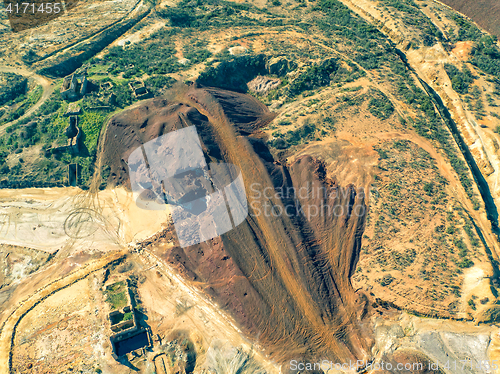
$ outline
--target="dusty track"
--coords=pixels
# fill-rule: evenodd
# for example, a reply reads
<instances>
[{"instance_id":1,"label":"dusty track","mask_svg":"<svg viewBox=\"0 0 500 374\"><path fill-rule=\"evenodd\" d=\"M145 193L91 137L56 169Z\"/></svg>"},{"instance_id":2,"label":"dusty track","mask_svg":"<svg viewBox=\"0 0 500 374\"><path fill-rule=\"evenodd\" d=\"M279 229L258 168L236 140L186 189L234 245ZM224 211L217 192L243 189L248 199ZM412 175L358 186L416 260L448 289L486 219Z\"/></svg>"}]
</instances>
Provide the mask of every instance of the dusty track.
<instances>
[{"instance_id":1,"label":"dusty track","mask_svg":"<svg viewBox=\"0 0 500 374\"><path fill-rule=\"evenodd\" d=\"M459 183L456 174L448 167L449 170L454 177L455 181L452 185L454 192L460 196L463 203L471 216L478 225L484 235L486 242L494 257L499 260L500 245L496 237L491 230L491 224L488 220L485 214L473 209L470 199L466 196ZM392 30L387 27L388 23L382 23L374 16L351 0L339 0L352 11L357 14L368 22L376 27L385 35L396 44L400 43L405 40L398 39L399 35L397 30ZM432 87L432 82L429 82L418 63L412 59L408 59L408 63L414 71L414 77L420 79ZM413 141L430 153L434 157L435 153L429 152L429 148L422 146L422 139L418 142L415 141L413 136L413 139L408 139ZM443 98L441 92L435 92L440 96L442 101L446 102ZM440 163L448 165L448 162L439 162L439 159L435 159ZM392 96L388 97L394 102Z\"/></svg>"},{"instance_id":2,"label":"dusty track","mask_svg":"<svg viewBox=\"0 0 500 374\"><path fill-rule=\"evenodd\" d=\"M354 293L346 292L341 301L343 312L339 312L337 324L327 326L316 303L308 289L301 281L296 269L301 267L294 262L299 260L294 252L296 243L294 243L287 229L294 226L289 217L284 216L273 221L263 215L259 215L255 218L255 225L262 231L261 245L265 246L270 256L269 260L270 264L264 264L259 256L248 253L248 261L255 264L255 278L266 279L271 274L271 278L263 282L270 281L273 286L277 286L278 281L272 278L279 279L284 292L292 298L294 306L299 310L299 315L303 316L304 320L295 322L295 328L305 333L309 329L315 340L310 344L325 347L339 357L354 357L363 355L363 349L362 344L342 344L335 338L335 334L351 324L354 319ZM242 171L244 183L257 183L261 186L274 186L263 163L245 138L237 135L234 128L228 121L219 105L207 98L207 102L201 103L195 95L188 94L177 98L181 101L196 108L199 112L208 117L227 152L231 162L239 166ZM340 275L348 269L337 270L336 266L333 270L337 290L349 290L348 278ZM284 340L276 341L275 331L276 327L268 323L261 327L262 334L275 337L274 343L283 347L289 346L290 342ZM332 242L331 250L328 256L334 256L337 245L333 244L335 237L324 237L324 242ZM280 307L271 306L272 310L271 315L281 315ZM275 198L269 199L274 206L283 204ZM269 268L276 272L263 274L261 272ZM332 264L336 264L339 259L330 259ZM209 111L205 107L205 105L214 109Z\"/></svg>"},{"instance_id":3,"label":"dusty track","mask_svg":"<svg viewBox=\"0 0 500 374\"><path fill-rule=\"evenodd\" d=\"M105 267L110 263L117 260L125 255L128 250L123 250L118 252L114 252L102 258L96 260L85 265L76 271L69 274L63 278L55 281L43 287L36 291L19 306L13 311L4 323L1 329L0 336L0 374L10 374L12 362L12 350L17 326L23 317L38 304L54 293L73 284L78 281L86 277L90 274Z\"/></svg>"},{"instance_id":4,"label":"dusty track","mask_svg":"<svg viewBox=\"0 0 500 374\"><path fill-rule=\"evenodd\" d=\"M22 116L15 120L0 126L0 136L4 134L6 128L18 122L34 113L50 96L55 88L55 80L49 78L38 74L23 67L16 67L0 66L0 72L8 72L22 75L26 77L35 79L43 88L43 93L39 101L34 105ZM137 0L133 8L120 19L119 19L107 26L82 40L77 41L67 46L60 50L55 51L38 62L42 62L55 55L62 54L65 52L69 51L76 46L86 44L98 35L105 34L110 29L118 23L124 20L136 11L144 4L148 4L141 1L142 0ZM138 23L142 21L142 19L138 21Z\"/></svg>"},{"instance_id":5,"label":"dusty track","mask_svg":"<svg viewBox=\"0 0 500 374\"><path fill-rule=\"evenodd\" d=\"M41 97L38 102L29 109L24 115L13 121L0 126L0 135L4 134L7 127L12 125L29 116L35 112L50 96L54 90L55 86L54 81L50 79L30 71L24 68L0 67L0 72L7 72L22 75L28 78L33 78L41 85L43 89L43 93Z\"/></svg>"}]
</instances>

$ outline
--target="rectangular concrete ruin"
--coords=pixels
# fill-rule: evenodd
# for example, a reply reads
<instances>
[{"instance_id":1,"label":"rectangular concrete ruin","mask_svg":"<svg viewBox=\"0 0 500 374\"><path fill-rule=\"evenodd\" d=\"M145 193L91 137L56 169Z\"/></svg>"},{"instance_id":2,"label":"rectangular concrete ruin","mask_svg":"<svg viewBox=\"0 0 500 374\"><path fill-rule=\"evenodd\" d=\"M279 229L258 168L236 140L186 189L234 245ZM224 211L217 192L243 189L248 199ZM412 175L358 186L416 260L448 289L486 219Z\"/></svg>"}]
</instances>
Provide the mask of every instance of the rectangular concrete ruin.
<instances>
[{"instance_id":1,"label":"rectangular concrete ruin","mask_svg":"<svg viewBox=\"0 0 500 374\"><path fill-rule=\"evenodd\" d=\"M88 81L87 83L87 77L85 73L81 74L74 74L67 76L64 78L60 93L62 98L66 100L73 100L78 98L82 96L86 93Z\"/></svg>"},{"instance_id":2,"label":"rectangular concrete ruin","mask_svg":"<svg viewBox=\"0 0 500 374\"><path fill-rule=\"evenodd\" d=\"M168 361L167 357L165 353L162 353L162 354L155 356L153 360L154 361L155 369L157 374L169 374L169 372L167 368L168 366Z\"/></svg>"},{"instance_id":3,"label":"rectangular concrete ruin","mask_svg":"<svg viewBox=\"0 0 500 374\"><path fill-rule=\"evenodd\" d=\"M121 310L114 310L109 313L108 318L111 325L111 330L116 333L110 336L113 352L113 357L116 359L136 350L152 346L151 334L148 329L141 327L138 322L137 316L137 312L135 308L135 299L127 283L126 289L127 301L127 305ZM122 320L127 313L132 313L132 318L129 320Z\"/></svg>"},{"instance_id":4,"label":"rectangular concrete ruin","mask_svg":"<svg viewBox=\"0 0 500 374\"><path fill-rule=\"evenodd\" d=\"M150 97L150 93L146 87L145 86L144 82L138 80L136 81L129 82L129 86L132 91L134 96L139 99L144 99Z\"/></svg>"},{"instance_id":5,"label":"rectangular concrete ruin","mask_svg":"<svg viewBox=\"0 0 500 374\"><path fill-rule=\"evenodd\" d=\"M76 103L70 103L64 115L65 117L73 116L81 114L81 107Z\"/></svg>"},{"instance_id":6,"label":"rectangular concrete ruin","mask_svg":"<svg viewBox=\"0 0 500 374\"><path fill-rule=\"evenodd\" d=\"M103 91L108 91L112 89L113 88L113 84L110 82L105 82L101 84L100 85L100 90Z\"/></svg>"}]
</instances>

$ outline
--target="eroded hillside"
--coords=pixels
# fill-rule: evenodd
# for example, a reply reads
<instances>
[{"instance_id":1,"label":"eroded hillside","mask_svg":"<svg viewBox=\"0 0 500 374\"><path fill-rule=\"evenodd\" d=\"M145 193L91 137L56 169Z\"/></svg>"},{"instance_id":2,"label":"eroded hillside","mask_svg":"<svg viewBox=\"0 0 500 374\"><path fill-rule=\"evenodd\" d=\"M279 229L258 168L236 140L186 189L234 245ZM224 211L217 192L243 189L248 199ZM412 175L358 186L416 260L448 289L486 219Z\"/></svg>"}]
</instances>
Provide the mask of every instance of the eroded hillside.
<instances>
[{"instance_id":1,"label":"eroded hillside","mask_svg":"<svg viewBox=\"0 0 500 374\"><path fill-rule=\"evenodd\" d=\"M253 192L249 197L249 220L219 239L182 249L175 247L163 252L161 244L154 252L193 281L202 282L218 304L229 310L245 331L259 341L278 360L292 359L298 355L309 358L318 353L338 357L365 358L369 346L363 333L357 325L358 318L362 316L367 299L355 294L349 280L357 261L365 216L364 189L360 194L355 185L341 186L326 177L323 163L310 157L301 158L287 168L274 160L264 142L257 135L256 131L272 119L255 100L223 90L205 90L190 88L182 97L176 97L182 104L159 100L148 102L124 112L112 120L105 135L103 160L116 159L111 166L111 178L126 185L128 178L121 166L133 146L186 126L195 126L200 134L205 156L216 162L227 161L239 166L242 171L246 189ZM317 193L292 195L282 197L264 194L269 188L301 191L310 188ZM321 216L308 220L310 207L326 207ZM169 232L159 243L171 242L173 233ZM324 196L319 195L324 189L330 191ZM235 101L241 102L237 108L231 104ZM277 214L286 209L288 214Z\"/></svg>"},{"instance_id":2,"label":"eroded hillside","mask_svg":"<svg viewBox=\"0 0 500 374\"><path fill-rule=\"evenodd\" d=\"M0 347L3 372L74 370L120 373L127 370L167 372L170 366L181 372L293 372L289 360L343 362L360 359L391 362L465 360L474 349L473 365L498 358L498 310L498 239L500 96L500 52L497 41L466 18L438 2L403 0L333 0L241 3L213 0L206 2L83 2L45 26L11 35L5 25L0 46L8 78L18 83L14 91L0 81L4 98L0 112L0 182L3 187L45 187L32 190L2 190L0 238L3 274ZM207 242L181 248L168 210L153 212L140 208L130 190L128 158L134 149L158 136L189 127L197 128L206 161L234 163L241 170L249 205L249 217L233 230ZM128 362L112 359L108 313L117 306L108 291L118 284L130 284L142 306L139 315L152 332L152 350L129 355ZM75 71L89 78L89 92L69 100L62 97L62 77ZM68 115L77 115L83 136L78 153L56 152L67 143ZM82 188L54 189L69 183L68 164L79 164L75 183ZM77 346L69 343L83 333L91 337ZM488 372L488 367L462 373ZM414 372L448 372L426 369Z\"/></svg>"}]
</instances>

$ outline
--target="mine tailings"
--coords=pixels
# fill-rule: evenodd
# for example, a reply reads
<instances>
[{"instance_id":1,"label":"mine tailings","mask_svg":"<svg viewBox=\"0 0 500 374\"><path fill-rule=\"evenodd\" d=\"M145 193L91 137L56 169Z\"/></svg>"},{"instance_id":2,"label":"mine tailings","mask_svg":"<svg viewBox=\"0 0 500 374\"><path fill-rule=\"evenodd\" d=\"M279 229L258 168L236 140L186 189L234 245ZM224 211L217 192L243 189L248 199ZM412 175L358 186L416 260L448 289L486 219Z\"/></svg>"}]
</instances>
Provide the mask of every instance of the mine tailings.
<instances>
[{"instance_id":1,"label":"mine tailings","mask_svg":"<svg viewBox=\"0 0 500 374\"><path fill-rule=\"evenodd\" d=\"M190 87L170 101L165 98L151 99L116 115L108 122L102 156L111 169L109 184L128 186L130 182L125 161L131 151L145 142L169 132L189 126L195 126L206 158L213 162L231 163L239 167L245 184L250 214L241 224L217 238L187 247L173 246L162 252L161 257L189 280L196 281L225 310L229 312L246 335L259 342L269 356L284 365L292 359L311 361L325 356L341 362L368 358L372 343L371 330L364 330L360 323L367 302L353 289L350 278L356 267L365 223L365 197L354 185L342 186L326 177L326 167L322 162L309 156L303 156L290 165L284 165L274 158L259 130L274 118L265 105L248 95L220 89ZM298 194L283 197L267 191L291 191L305 190L339 192ZM324 207L326 214L314 214L310 217L302 213L317 210Z\"/></svg>"},{"instance_id":2,"label":"mine tailings","mask_svg":"<svg viewBox=\"0 0 500 374\"><path fill-rule=\"evenodd\" d=\"M444 104L441 98L426 82L422 80L408 62L405 54L400 50L395 48L396 52L399 56L406 67L410 70L423 86L426 92L438 109L440 115L444 122L446 123L465 159L473 176L483 201L484 202L488 220L491 222L492 230L500 240L500 230L498 226L498 211L487 182L478 167L468 147L465 143L449 111Z\"/></svg>"}]
</instances>

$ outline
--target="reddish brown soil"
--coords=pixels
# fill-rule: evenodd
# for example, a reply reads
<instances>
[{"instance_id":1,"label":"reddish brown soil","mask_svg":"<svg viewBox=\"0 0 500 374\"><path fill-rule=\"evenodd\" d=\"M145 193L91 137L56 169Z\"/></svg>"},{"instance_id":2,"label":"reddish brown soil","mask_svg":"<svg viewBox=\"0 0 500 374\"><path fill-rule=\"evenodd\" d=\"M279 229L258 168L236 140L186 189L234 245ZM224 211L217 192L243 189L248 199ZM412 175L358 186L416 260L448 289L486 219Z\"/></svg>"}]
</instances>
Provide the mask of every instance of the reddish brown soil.
<instances>
[{"instance_id":1,"label":"reddish brown soil","mask_svg":"<svg viewBox=\"0 0 500 374\"><path fill-rule=\"evenodd\" d=\"M440 0L445 4L446 4L469 17L482 27L492 34L500 37L500 2L497 0L477 0L473 1L467 0Z\"/></svg>"},{"instance_id":2,"label":"reddish brown soil","mask_svg":"<svg viewBox=\"0 0 500 374\"><path fill-rule=\"evenodd\" d=\"M324 355L341 360L364 359L372 342L369 333L360 330L360 318L366 314L367 298L357 295L351 285L350 277L356 266L365 219L364 211L365 207L364 195L353 186L338 186L335 181L327 178L324 165L313 157L302 156L291 165L284 165L274 159L257 130L274 117L266 107L250 96L221 90L191 88L185 95L178 95L179 104L160 99L146 101L139 107L125 111L112 119L108 126L103 160L111 166L110 181L115 184L129 184L125 161L132 150L141 143L174 129L188 125L196 125L207 158L235 164L241 169L249 202L249 217L233 230L213 240L186 248L162 246L162 242L171 241L168 230L149 247L157 252L187 278L198 283L222 308L230 312L244 331L266 349L266 353L279 360L320 357ZM258 193L293 187L301 194L278 196L268 192L268 197L258 197ZM317 206L324 212L308 219L307 212L318 212ZM266 204L274 207L265 214ZM287 214L278 214L286 209Z\"/></svg>"}]
</instances>

